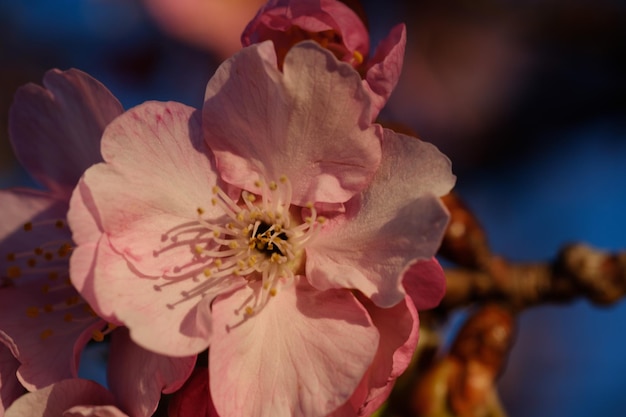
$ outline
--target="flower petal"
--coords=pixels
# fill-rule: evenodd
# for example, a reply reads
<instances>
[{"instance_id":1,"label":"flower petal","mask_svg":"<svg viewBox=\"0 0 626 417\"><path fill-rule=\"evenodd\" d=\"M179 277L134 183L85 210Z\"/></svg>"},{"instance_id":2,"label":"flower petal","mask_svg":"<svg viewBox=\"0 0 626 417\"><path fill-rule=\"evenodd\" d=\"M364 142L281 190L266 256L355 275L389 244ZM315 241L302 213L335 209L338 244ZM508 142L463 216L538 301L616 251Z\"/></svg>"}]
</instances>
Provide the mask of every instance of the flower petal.
<instances>
[{"instance_id":1,"label":"flower petal","mask_svg":"<svg viewBox=\"0 0 626 417\"><path fill-rule=\"evenodd\" d=\"M215 337L210 349L209 362L211 394L219 415L270 416L274 417L293 416L322 417L346 402L362 378L374 356L378 342L378 334L364 309L349 291L334 290L322 292L315 290L304 280L280 291L270 299L263 309L247 319L233 314L233 310L241 309L255 292L261 290L259 282L215 301L213 307Z\"/></svg>"},{"instance_id":2,"label":"flower petal","mask_svg":"<svg viewBox=\"0 0 626 417\"><path fill-rule=\"evenodd\" d=\"M88 274L85 279L88 289L83 293L97 313L111 321L123 323L129 328L131 339L140 346L150 351L168 356L181 357L196 354L208 347L212 332L211 316L209 306L212 296L208 295L203 299L185 299L175 281L142 277L130 269L125 259L113 249L104 235L96 244L79 246L71 258L71 268L72 274L79 272ZM89 269L80 263L83 257L94 261ZM86 297L91 296L95 297L93 301Z\"/></svg>"},{"instance_id":3,"label":"flower petal","mask_svg":"<svg viewBox=\"0 0 626 417\"><path fill-rule=\"evenodd\" d=\"M47 252L50 251L51 260L60 261L56 255L60 244L51 246L53 242L71 243L70 232L65 225L65 217L67 210L67 202L59 199L53 193L26 189L0 190L0 207L2 207L2 222L0 222L0 279L4 280L9 279L22 282L36 280L47 277L48 273L38 273L39 268L32 266L42 262L49 263L45 258ZM36 254L37 247L41 251L45 248L45 253Z\"/></svg>"},{"instance_id":4,"label":"flower petal","mask_svg":"<svg viewBox=\"0 0 626 417\"><path fill-rule=\"evenodd\" d=\"M403 64L406 41L406 28L404 24L400 24L391 29L389 34L377 47L374 55L368 64L368 68L365 75L364 86L370 94L372 101L372 120L374 120L380 111L385 105L398 82L402 70Z\"/></svg>"},{"instance_id":5,"label":"flower petal","mask_svg":"<svg viewBox=\"0 0 626 417\"><path fill-rule=\"evenodd\" d=\"M359 290L381 307L390 307L402 300L405 294L402 284L402 273L412 260L432 258L439 246L448 220L448 214L438 197L448 192L453 185L455 178L451 173L449 160L433 146L422 141L387 130L383 146L383 162L370 188L346 204L346 214L339 216L328 224L307 248L306 274L312 285L319 289L338 288L353 288Z\"/></svg>"},{"instance_id":6,"label":"flower petal","mask_svg":"<svg viewBox=\"0 0 626 417\"><path fill-rule=\"evenodd\" d=\"M124 111L121 104L102 84L87 74L75 69L66 71L52 70L47 72L43 79L44 88L31 83L18 89L9 113L9 133L18 159L31 175L51 190L69 198L71 191L82 174L91 165L100 161L100 139L105 126Z\"/></svg>"},{"instance_id":7,"label":"flower petal","mask_svg":"<svg viewBox=\"0 0 626 417\"><path fill-rule=\"evenodd\" d=\"M80 405L103 406L113 404L113 396L103 387L93 381L80 379L68 379L46 387L40 390L24 395L13 403L5 413L5 417L53 417L66 416L65 412L75 406ZM116 412L105 414L91 414L92 416L115 417L127 417L117 409ZM91 415L83 413L84 414L68 414L72 417Z\"/></svg>"},{"instance_id":8,"label":"flower petal","mask_svg":"<svg viewBox=\"0 0 626 417\"><path fill-rule=\"evenodd\" d=\"M215 154L219 171L224 181L254 192L256 180L276 181L283 175L288 176L293 188L293 203L302 206L309 202L337 203L346 201L369 183L380 162L380 127L370 125L369 99L362 85L359 74L346 63L340 62L330 53L309 40L294 46L286 56L282 74L276 66L276 58L272 43L266 42L245 48L221 66L207 86L203 111L203 126L206 140Z\"/></svg>"},{"instance_id":9,"label":"flower petal","mask_svg":"<svg viewBox=\"0 0 626 417\"><path fill-rule=\"evenodd\" d=\"M0 415L4 415L6 408L12 404L15 399L22 395L25 391L24 387L19 382L16 376L16 372L19 366L19 363L12 353L10 349L3 344L1 342L6 336L3 336L0 330Z\"/></svg>"},{"instance_id":10,"label":"flower petal","mask_svg":"<svg viewBox=\"0 0 626 417\"><path fill-rule=\"evenodd\" d=\"M405 273L403 280L403 284L406 291L413 301L416 307L419 311L431 309L439 305L445 294L446 288L446 280L444 272L437 260L434 258L430 260L420 261L413 263Z\"/></svg>"},{"instance_id":11,"label":"flower petal","mask_svg":"<svg viewBox=\"0 0 626 417\"><path fill-rule=\"evenodd\" d=\"M92 332L103 327L105 322L95 317L85 310L87 304L81 303L77 293L71 286L59 283L59 287L51 290L44 289L44 283L32 282L12 288L3 288L0 292L0 303L4 311L0 318L0 329L13 340L17 350L15 354L21 365L18 371L18 376L23 385L30 390L38 389L63 379L77 376L78 363L82 349L91 338Z\"/></svg>"},{"instance_id":12,"label":"flower petal","mask_svg":"<svg viewBox=\"0 0 626 417\"><path fill-rule=\"evenodd\" d=\"M393 387L397 378L405 371L411 360L417 344L419 333L419 321L417 311L410 297L406 296L404 301L390 308L380 308L367 299L361 297L361 301L367 309L369 314L380 333L380 340L375 358L370 368L349 401L333 413L331 417L369 416L385 402Z\"/></svg>"},{"instance_id":13,"label":"flower petal","mask_svg":"<svg viewBox=\"0 0 626 417\"><path fill-rule=\"evenodd\" d=\"M117 328L112 335L111 345L108 363L108 381L112 392L116 397L118 405L132 417L145 417L153 415L161 397L161 393L171 393L179 389L190 375L196 362L196 357L172 358L150 352L131 342L127 328Z\"/></svg>"},{"instance_id":14,"label":"flower petal","mask_svg":"<svg viewBox=\"0 0 626 417\"><path fill-rule=\"evenodd\" d=\"M197 220L199 207L206 211L205 215L210 216L215 210L211 203L211 190L218 180L210 155L201 137L200 118L195 116L194 109L178 103L165 103L149 102L132 109L114 121L106 130L103 138L102 151L106 164L98 164L87 171L80 186L80 193L75 193L74 198L83 200L72 204L68 217L76 242L80 245L91 239L81 228L89 222L84 219L86 208L101 229L110 236L111 243L140 273L153 277L159 277L173 272L183 262L194 255L194 246L181 244L169 244L163 241L163 236L188 222ZM214 216L221 215L222 211L218 210Z\"/></svg>"}]
</instances>

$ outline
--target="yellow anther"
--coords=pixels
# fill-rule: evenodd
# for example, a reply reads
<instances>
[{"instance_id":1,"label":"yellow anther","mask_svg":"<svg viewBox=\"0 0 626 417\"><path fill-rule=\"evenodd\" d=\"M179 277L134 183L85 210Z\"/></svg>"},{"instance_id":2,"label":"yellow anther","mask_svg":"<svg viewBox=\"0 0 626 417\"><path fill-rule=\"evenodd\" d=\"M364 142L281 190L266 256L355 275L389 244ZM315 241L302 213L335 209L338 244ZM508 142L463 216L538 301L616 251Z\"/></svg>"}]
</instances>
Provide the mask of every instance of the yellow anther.
<instances>
[{"instance_id":1,"label":"yellow anther","mask_svg":"<svg viewBox=\"0 0 626 417\"><path fill-rule=\"evenodd\" d=\"M46 284L44 284L41 288L42 293L47 294L50 290L50 286Z\"/></svg>"},{"instance_id":2,"label":"yellow anther","mask_svg":"<svg viewBox=\"0 0 626 417\"><path fill-rule=\"evenodd\" d=\"M116 329L118 326L115 324L111 323L107 323L107 330L111 331L112 330Z\"/></svg>"},{"instance_id":3,"label":"yellow anther","mask_svg":"<svg viewBox=\"0 0 626 417\"><path fill-rule=\"evenodd\" d=\"M197 209L197 214L200 215L204 214L204 212L205 212L203 208L199 207Z\"/></svg>"},{"instance_id":4,"label":"yellow anther","mask_svg":"<svg viewBox=\"0 0 626 417\"><path fill-rule=\"evenodd\" d=\"M321 216L320 215L317 219L318 223L322 224L326 222L327 219L325 217Z\"/></svg>"},{"instance_id":5,"label":"yellow anther","mask_svg":"<svg viewBox=\"0 0 626 417\"><path fill-rule=\"evenodd\" d=\"M28 309L27 307L26 313L27 317L34 318L38 317L39 313L39 308L37 307L29 307Z\"/></svg>"},{"instance_id":6,"label":"yellow anther","mask_svg":"<svg viewBox=\"0 0 626 417\"><path fill-rule=\"evenodd\" d=\"M219 188L218 186L213 186L212 189L212 193L214 194L218 194L220 189Z\"/></svg>"},{"instance_id":7,"label":"yellow anther","mask_svg":"<svg viewBox=\"0 0 626 417\"><path fill-rule=\"evenodd\" d=\"M240 260L237 261L237 264L238 268L243 269L246 265L244 261L240 259Z\"/></svg>"},{"instance_id":8,"label":"yellow anther","mask_svg":"<svg viewBox=\"0 0 626 417\"><path fill-rule=\"evenodd\" d=\"M104 339L104 335L101 331L97 330L94 330L92 333L92 339L97 342L102 342Z\"/></svg>"},{"instance_id":9,"label":"yellow anther","mask_svg":"<svg viewBox=\"0 0 626 417\"><path fill-rule=\"evenodd\" d=\"M271 191L275 191L278 188L276 182L272 181L269 184L269 188Z\"/></svg>"},{"instance_id":10,"label":"yellow anther","mask_svg":"<svg viewBox=\"0 0 626 417\"><path fill-rule=\"evenodd\" d=\"M217 238L220 236L220 232L216 230L214 232L213 230L213 235L216 239Z\"/></svg>"},{"instance_id":11,"label":"yellow anther","mask_svg":"<svg viewBox=\"0 0 626 417\"><path fill-rule=\"evenodd\" d=\"M17 266L11 266L7 268L6 273L9 279L10 278L17 278L21 276L21 269Z\"/></svg>"},{"instance_id":12,"label":"yellow anther","mask_svg":"<svg viewBox=\"0 0 626 417\"><path fill-rule=\"evenodd\" d=\"M204 252L204 248L202 246L198 245L196 245L194 249L197 254L199 255L203 253Z\"/></svg>"},{"instance_id":13,"label":"yellow anther","mask_svg":"<svg viewBox=\"0 0 626 417\"><path fill-rule=\"evenodd\" d=\"M40 338L41 340L45 340L52 336L53 335L53 331L50 329L46 329L40 333Z\"/></svg>"},{"instance_id":14,"label":"yellow anther","mask_svg":"<svg viewBox=\"0 0 626 417\"><path fill-rule=\"evenodd\" d=\"M53 281L58 279L58 273L54 272L50 272L48 275L48 279Z\"/></svg>"},{"instance_id":15,"label":"yellow anther","mask_svg":"<svg viewBox=\"0 0 626 417\"><path fill-rule=\"evenodd\" d=\"M35 267L37 263L36 259L32 258L31 258L27 260L27 265L30 267Z\"/></svg>"},{"instance_id":16,"label":"yellow anther","mask_svg":"<svg viewBox=\"0 0 626 417\"><path fill-rule=\"evenodd\" d=\"M228 246L232 249L236 249L239 248L239 245L237 241L231 241Z\"/></svg>"},{"instance_id":17,"label":"yellow anther","mask_svg":"<svg viewBox=\"0 0 626 417\"><path fill-rule=\"evenodd\" d=\"M57 220L55 223L55 227L58 228L62 228L66 225L65 224L63 220Z\"/></svg>"},{"instance_id":18,"label":"yellow anther","mask_svg":"<svg viewBox=\"0 0 626 417\"><path fill-rule=\"evenodd\" d=\"M257 180L254 182L254 186L260 188L262 186L262 182L260 180Z\"/></svg>"},{"instance_id":19,"label":"yellow anther","mask_svg":"<svg viewBox=\"0 0 626 417\"><path fill-rule=\"evenodd\" d=\"M276 296L277 292L277 289L275 288L271 288L269 292L270 296Z\"/></svg>"},{"instance_id":20,"label":"yellow anther","mask_svg":"<svg viewBox=\"0 0 626 417\"><path fill-rule=\"evenodd\" d=\"M313 203L311 202L307 202L305 205L306 208L311 209L313 208Z\"/></svg>"},{"instance_id":21,"label":"yellow anther","mask_svg":"<svg viewBox=\"0 0 626 417\"><path fill-rule=\"evenodd\" d=\"M44 252L42 248L35 248L34 251L35 255L41 256Z\"/></svg>"},{"instance_id":22,"label":"yellow anther","mask_svg":"<svg viewBox=\"0 0 626 417\"><path fill-rule=\"evenodd\" d=\"M281 175L279 179L280 182L284 184L288 181L288 179L286 175Z\"/></svg>"},{"instance_id":23,"label":"yellow anther","mask_svg":"<svg viewBox=\"0 0 626 417\"><path fill-rule=\"evenodd\" d=\"M277 253L273 253L270 258L270 261L276 263L278 263L280 261L281 257Z\"/></svg>"},{"instance_id":24,"label":"yellow anther","mask_svg":"<svg viewBox=\"0 0 626 417\"><path fill-rule=\"evenodd\" d=\"M212 276L210 275L212 274L210 269L209 268L205 268L203 271L203 275L208 278L208 277Z\"/></svg>"},{"instance_id":25,"label":"yellow anther","mask_svg":"<svg viewBox=\"0 0 626 417\"><path fill-rule=\"evenodd\" d=\"M11 262L15 261L16 257L14 253L8 253L6 258L7 260L7 261Z\"/></svg>"},{"instance_id":26,"label":"yellow anther","mask_svg":"<svg viewBox=\"0 0 626 417\"><path fill-rule=\"evenodd\" d=\"M212 198L211 200L211 204L214 206L218 205L217 204L217 200L216 198Z\"/></svg>"},{"instance_id":27,"label":"yellow anther","mask_svg":"<svg viewBox=\"0 0 626 417\"><path fill-rule=\"evenodd\" d=\"M236 217L238 221L239 221L243 222L245 217L244 218L244 214L243 212L239 212Z\"/></svg>"},{"instance_id":28,"label":"yellow anther","mask_svg":"<svg viewBox=\"0 0 626 417\"><path fill-rule=\"evenodd\" d=\"M245 314L249 316L252 316L254 313L254 309L252 307L248 306L246 306L245 310Z\"/></svg>"},{"instance_id":29,"label":"yellow anther","mask_svg":"<svg viewBox=\"0 0 626 417\"><path fill-rule=\"evenodd\" d=\"M68 255L69 253L72 249L71 245L67 243L65 243L59 248L58 252L58 256L62 258Z\"/></svg>"},{"instance_id":30,"label":"yellow anther","mask_svg":"<svg viewBox=\"0 0 626 417\"><path fill-rule=\"evenodd\" d=\"M357 65L359 65L363 63L364 59L363 55L358 51L355 50L353 53L353 58Z\"/></svg>"},{"instance_id":31,"label":"yellow anther","mask_svg":"<svg viewBox=\"0 0 626 417\"><path fill-rule=\"evenodd\" d=\"M63 318L64 321L67 322L71 322L73 319L73 317L71 313L66 313Z\"/></svg>"},{"instance_id":32,"label":"yellow anther","mask_svg":"<svg viewBox=\"0 0 626 417\"><path fill-rule=\"evenodd\" d=\"M25 231L31 231L33 227L33 226L32 222L28 222L23 225L24 232Z\"/></svg>"},{"instance_id":33,"label":"yellow anther","mask_svg":"<svg viewBox=\"0 0 626 417\"><path fill-rule=\"evenodd\" d=\"M253 202L256 201L256 196L253 194L248 194L247 193L246 198L249 202Z\"/></svg>"},{"instance_id":34,"label":"yellow anther","mask_svg":"<svg viewBox=\"0 0 626 417\"><path fill-rule=\"evenodd\" d=\"M52 260L54 256L53 253L49 252L47 252L44 254L44 258L49 261L51 261Z\"/></svg>"},{"instance_id":35,"label":"yellow anther","mask_svg":"<svg viewBox=\"0 0 626 417\"><path fill-rule=\"evenodd\" d=\"M44 304L43 310L47 313L53 312L54 308L51 304L46 304L45 306Z\"/></svg>"}]
</instances>

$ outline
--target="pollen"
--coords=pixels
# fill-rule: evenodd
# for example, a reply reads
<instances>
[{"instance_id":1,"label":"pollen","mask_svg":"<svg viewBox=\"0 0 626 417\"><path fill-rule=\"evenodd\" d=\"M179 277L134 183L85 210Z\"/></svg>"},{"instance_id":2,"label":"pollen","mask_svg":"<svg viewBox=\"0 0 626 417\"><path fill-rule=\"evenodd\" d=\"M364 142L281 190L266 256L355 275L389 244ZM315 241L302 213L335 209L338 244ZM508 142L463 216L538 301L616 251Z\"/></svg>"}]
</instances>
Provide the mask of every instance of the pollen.
<instances>
[{"instance_id":1,"label":"pollen","mask_svg":"<svg viewBox=\"0 0 626 417\"><path fill-rule=\"evenodd\" d=\"M181 260L171 268L166 282L154 286L154 291L163 291L166 287L177 286L180 297L167 305L170 310L190 300L218 294L221 288L230 289L235 282L242 280L256 292L237 310L243 319L259 314L271 299L277 295L283 286L290 285L303 270L305 259L305 248L318 233L324 220L321 216L317 217L316 207L311 203L304 207L292 205L292 187L288 178L282 175L275 181L264 182L260 179L254 182L255 189L240 192L236 199L217 186L212 187L212 205L222 211L222 215L210 219L201 217L204 211L194 206L198 214L196 219L179 225L161 234L159 253L175 248L189 247L190 258Z\"/></svg>"},{"instance_id":2,"label":"pollen","mask_svg":"<svg viewBox=\"0 0 626 417\"><path fill-rule=\"evenodd\" d=\"M363 55L358 51L355 50L353 53L353 57L354 61L357 65L359 65L363 63L364 59Z\"/></svg>"}]
</instances>

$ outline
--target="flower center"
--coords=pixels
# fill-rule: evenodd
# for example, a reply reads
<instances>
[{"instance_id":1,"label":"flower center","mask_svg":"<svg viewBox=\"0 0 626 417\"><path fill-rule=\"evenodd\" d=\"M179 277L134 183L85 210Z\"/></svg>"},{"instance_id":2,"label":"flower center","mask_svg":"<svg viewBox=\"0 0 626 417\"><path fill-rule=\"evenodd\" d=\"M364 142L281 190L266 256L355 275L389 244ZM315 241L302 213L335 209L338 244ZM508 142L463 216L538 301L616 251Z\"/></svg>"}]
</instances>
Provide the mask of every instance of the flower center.
<instances>
[{"instance_id":1,"label":"flower center","mask_svg":"<svg viewBox=\"0 0 626 417\"><path fill-rule=\"evenodd\" d=\"M205 209L197 208L198 219L175 227L162 236L162 240L165 245L162 250L157 252L157 256L175 246L188 245L192 248L193 259L184 264L173 268L174 275L162 277L170 281L153 287L160 292L164 287L177 283L193 284L189 290L181 291L181 300L167 306L172 309L178 304L198 296L215 295L233 285L260 282L259 294L247 305L242 307L248 316L259 311L271 297L276 295L280 287L291 284L296 276L302 272L304 261L304 247L314 238L325 219L317 214L313 204L302 207L291 206L291 184L284 175L278 182L263 183L257 181L255 193L241 191L238 201L234 201L218 186L213 187L212 205L224 214L216 218L207 218Z\"/></svg>"}]
</instances>

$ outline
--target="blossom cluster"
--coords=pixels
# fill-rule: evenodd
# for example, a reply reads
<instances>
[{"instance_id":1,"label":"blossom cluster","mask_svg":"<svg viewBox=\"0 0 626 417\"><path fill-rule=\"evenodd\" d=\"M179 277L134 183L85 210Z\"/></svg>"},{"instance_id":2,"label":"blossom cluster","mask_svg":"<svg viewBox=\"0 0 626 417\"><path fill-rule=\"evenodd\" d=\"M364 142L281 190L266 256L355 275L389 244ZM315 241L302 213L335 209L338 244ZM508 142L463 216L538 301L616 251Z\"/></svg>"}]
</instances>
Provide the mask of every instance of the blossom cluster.
<instances>
[{"instance_id":1,"label":"blossom cluster","mask_svg":"<svg viewBox=\"0 0 626 417\"><path fill-rule=\"evenodd\" d=\"M439 198L455 185L449 160L432 145L382 127L374 121L395 86L401 70L405 39L404 25L395 27L369 60L369 33L353 11L336 0L270 0L244 30L241 50L223 63L207 84L203 108L195 109L180 103L148 101L127 111L101 83L79 70L50 70L41 86L30 84L18 90L10 111L10 136L18 159L43 189L0 189L0 307L0 416L152 416L163 394L170 394L170 417L239 416L367 416L387 399L397 377L407 368L418 339L418 310L435 307L445 291L443 272L434 258L449 217ZM108 342L108 388L77 377L80 355L87 343Z\"/></svg>"}]
</instances>

